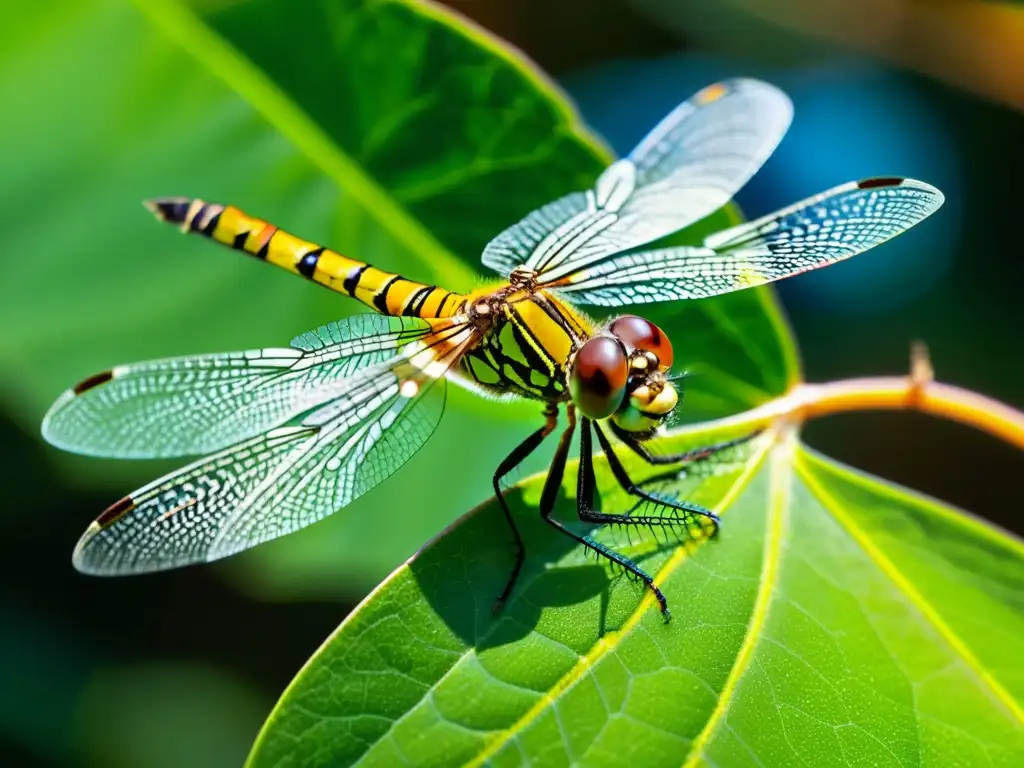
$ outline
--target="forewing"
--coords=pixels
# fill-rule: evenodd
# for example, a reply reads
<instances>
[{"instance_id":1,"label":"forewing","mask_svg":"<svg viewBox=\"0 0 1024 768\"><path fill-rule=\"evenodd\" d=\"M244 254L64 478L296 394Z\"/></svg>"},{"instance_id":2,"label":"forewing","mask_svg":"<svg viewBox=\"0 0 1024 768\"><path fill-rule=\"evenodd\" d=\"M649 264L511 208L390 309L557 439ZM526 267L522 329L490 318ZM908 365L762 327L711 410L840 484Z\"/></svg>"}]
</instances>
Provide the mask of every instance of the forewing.
<instances>
[{"instance_id":1,"label":"forewing","mask_svg":"<svg viewBox=\"0 0 1024 768\"><path fill-rule=\"evenodd\" d=\"M594 190L570 194L536 211L495 238L484 250L483 263L505 275L520 265L538 272L541 283L554 281L601 258L654 241L694 223L726 204L772 153L789 126L792 115L792 103L780 90L759 80L737 79L708 86L672 111L627 157L613 164L599 177Z\"/></svg>"},{"instance_id":2,"label":"forewing","mask_svg":"<svg viewBox=\"0 0 1024 768\"><path fill-rule=\"evenodd\" d=\"M431 326L420 318L394 317L366 314L339 320L297 337L290 347L166 359L118 367L88 379L61 396L44 419L42 430L46 440L64 449L86 454L124 458L175 457L213 452L277 426L333 394L332 385L359 370L391 358L399 349L431 332Z\"/></svg>"},{"instance_id":3,"label":"forewing","mask_svg":"<svg viewBox=\"0 0 1024 768\"><path fill-rule=\"evenodd\" d=\"M104 575L139 573L218 559L310 524L340 509L394 473L424 444L441 418L445 397L444 375L475 337L473 327L463 322L435 321L440 327L389 361L360 371L335 392L335 397L277 427L173 473L137 491L109 508L86 532L75 550L74 563L80 571Z\"/></svg>"},{"instance_id":4,"label":"forewing","mask_svg":"<svg viewBox=\"0 0 1024 768\"><path fill-rule=\"evenodd\" d=\"M707 237L704 247L681 247L621 254L609 257L563 277L554 287L577 303L611 306L708 297L763 284L838 262L867 250L905 231L937 210L945 199L939 190L923 182L899 178L879 178L845 184L767 216Z\"/></svg>"}]
</instances>

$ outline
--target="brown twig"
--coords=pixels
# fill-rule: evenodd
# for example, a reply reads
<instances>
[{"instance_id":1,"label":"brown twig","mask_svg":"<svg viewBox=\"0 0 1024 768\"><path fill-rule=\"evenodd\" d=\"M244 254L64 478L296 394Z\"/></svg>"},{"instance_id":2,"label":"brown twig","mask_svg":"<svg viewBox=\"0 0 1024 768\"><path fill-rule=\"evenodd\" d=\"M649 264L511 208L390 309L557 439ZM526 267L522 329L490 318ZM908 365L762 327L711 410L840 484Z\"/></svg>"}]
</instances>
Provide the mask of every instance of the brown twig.
<instances>
[{"instance_id":1,"label":"brown twig","mask_svg":"<svg viewBox=\"0 0 1024 768\"><path fill-rule=\"evenodd\" d=\"M845 412L898 410L917 411L975 427L1024 450L1024 413L995 400L965 389L934 381L934 372L925 346L918 341L912 346L910 374L906 376L856 378L821 384L799 383L786 394L744 413L722 420L722 426L732 422L760 426L769 426L784 421L802 421Z\"/></svg>"}]
</instances>

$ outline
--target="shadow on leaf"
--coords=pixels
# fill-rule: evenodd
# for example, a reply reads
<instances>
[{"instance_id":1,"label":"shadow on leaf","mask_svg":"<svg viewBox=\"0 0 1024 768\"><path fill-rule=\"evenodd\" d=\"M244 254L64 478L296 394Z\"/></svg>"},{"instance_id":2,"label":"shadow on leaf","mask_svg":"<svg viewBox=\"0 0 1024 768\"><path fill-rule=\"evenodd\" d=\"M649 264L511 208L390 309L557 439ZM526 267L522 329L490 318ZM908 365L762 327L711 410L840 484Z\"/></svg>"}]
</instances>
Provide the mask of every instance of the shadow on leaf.
<instances>
[{"instance_id":1,"label":"shadow on leaf","mask_svg":"<svg viewBox=\"0 0 1024 768\"><path fill-rule=\"evenodd\" d=\"M463 642L480 650L520 641L539 627L548 608L568 609L577 627L594 626L586 634L596 639L622 626L648 592L644 585L544 522L529 493L518 487L507 492L505 498L512 511L526 546L526 558L513 594L502 610L493 614L492 607L510 575L514 561L513 539L496 500L492 499L478 507L455 528L442 535L410 562L408 569L427 603ZM554 515L579 532L587 532L633 559L650 573L655 573L672 553L682 546L691 552L706 539L692 540L687 533L660 529L581 526L576 520L576 498L562 489ZM617 488L602 493L600 506L609 510L629 509L631 500Z\"/></svg>"}]
</instances>

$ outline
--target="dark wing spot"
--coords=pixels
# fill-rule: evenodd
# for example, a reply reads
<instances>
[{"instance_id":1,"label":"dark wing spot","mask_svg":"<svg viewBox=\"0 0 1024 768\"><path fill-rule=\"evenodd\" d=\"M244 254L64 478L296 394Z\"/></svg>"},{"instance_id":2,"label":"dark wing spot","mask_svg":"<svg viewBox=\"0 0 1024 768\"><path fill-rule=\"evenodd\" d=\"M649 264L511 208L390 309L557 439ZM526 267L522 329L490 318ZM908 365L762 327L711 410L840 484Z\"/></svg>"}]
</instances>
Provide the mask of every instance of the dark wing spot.
<instances>
[{"instance_id":1,"label":"dark wing spot","mask_svg":"<svg viewBox=\"0 0 1024 768\"><path fill-rule=\"evenodd\" d=\"M113 524L126 514L135 508L135 504L133 500L130 496L126 496L121 499L110 506L97 518L96 523L100 528L106 528Z\"/></svg>"},{"instance_id":2,"label":"dark wing spot","mask_svg":"<svg viewBox=\"0 0 1024 768\"><path fill-rule=\"evenodd\" d=\"M80 382L73 388L73 392L78 395L103 384L113 379L114 375L112 371L108 370L91 376Z\"/></svg>"},{"instance_id":3,"label":"dark wing spot","mask_svg":"<svg viewBox=\"0 0 1024 768\"><path fill-rule=\"evenodd\" d=\"M863 189L867 189L881 187L892 187L901 185L905 179L902 177L879 177L861 180L857 184L858 188Z\"/></svg>"}]
</instances>

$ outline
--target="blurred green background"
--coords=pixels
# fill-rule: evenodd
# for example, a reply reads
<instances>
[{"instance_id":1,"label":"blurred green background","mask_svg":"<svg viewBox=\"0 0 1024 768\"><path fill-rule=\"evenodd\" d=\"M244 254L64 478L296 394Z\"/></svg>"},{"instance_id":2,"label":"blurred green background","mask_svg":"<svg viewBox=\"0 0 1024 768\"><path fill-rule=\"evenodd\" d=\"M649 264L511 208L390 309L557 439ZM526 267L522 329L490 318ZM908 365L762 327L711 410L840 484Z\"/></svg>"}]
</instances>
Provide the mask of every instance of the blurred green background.
<instances>
[{"instance_id":1,"label":"blurred green background","mask_svg":"<svg viewBox=\"0 0 1024 768\"><path fill-rule=\"evenodd\" d=\"M237 203L308 236L344 245L347 200L254 116L223 98L224 88L138 11L116 0L63 0L8 8L0 32L0 99L4 105L0 167L0 439L6 507L0 521L0 765L215 766L239 764L272 703L308 656L373 584L449 520L483 498L497 457L532 426L533 409L485 404L454 390L438 441L352 513L219 565L111 582L79 576L70 566L70 550L87 523L111 501L172 465L101 462L66 456L40 443L37 425L48 403L73 381L115 363L166 355L283 344L294 334L353 310L328 292L158 227L136 203L145 196L188 194ZM872 175L913 175L943 188L948 204L925 225L874 253L779 287L812 380L904 372L912 338L928 342L939 378L1024 406L1021 283L1019 168L1024 167L1024 14L1015 7L971 2L869 4L712 0L460 0L449 4L525 51L575 99L587 123L621 154L679 100L717 78L744 75L764 78L786 89L796 104L795 124L777 152L737 201L753 217L844 181ZM808 425L807 442L835 458L940 497L1018 532L1024 529L1017 451L955 425L910 415L855 414ZM472 207L468 198L448 202L447 215L461 226L444 240L469 249L506 223ZM458 467L470 479L437 490L436 479L471 424L497 436ZM361 256L390 269L409 269L385 238L363 232ZM310 89L331 87L333 63L299 39L295 66L322 70ZM418 56L400 46L361 52L369 72L377 57ZM237 12L246 0L207 2ZM343 117L349 91L339 90L337 108ZM386 512L398 506L405 511L400 524ZM288 75L289 60L273 62Z\"/></svg>"}]
</instances>

